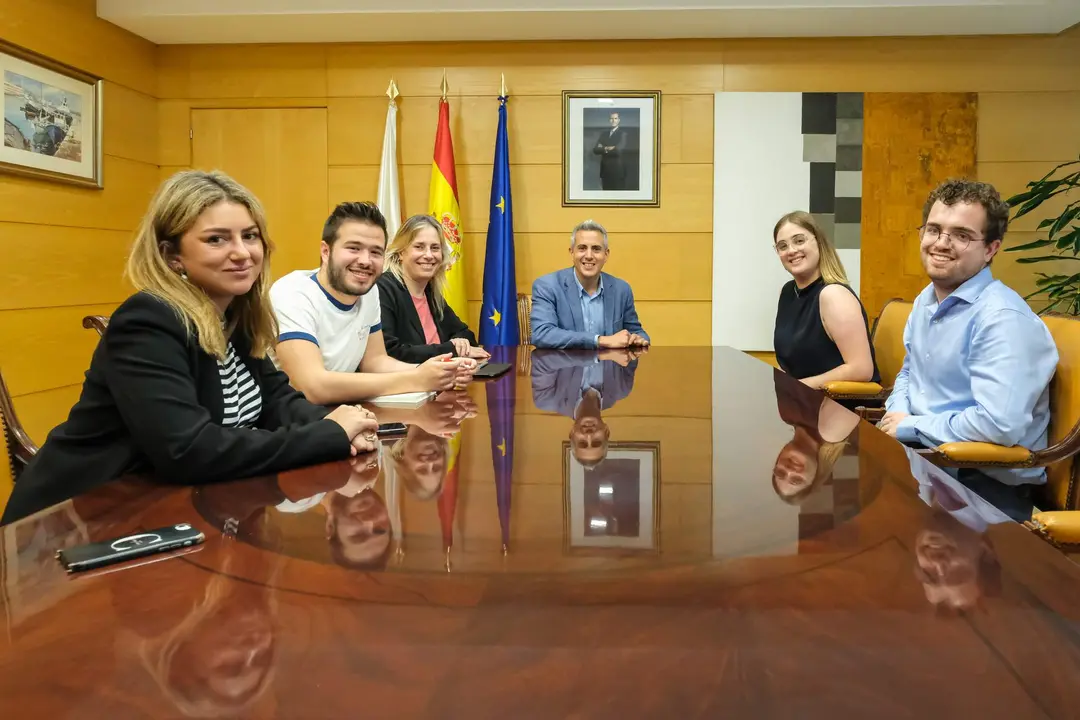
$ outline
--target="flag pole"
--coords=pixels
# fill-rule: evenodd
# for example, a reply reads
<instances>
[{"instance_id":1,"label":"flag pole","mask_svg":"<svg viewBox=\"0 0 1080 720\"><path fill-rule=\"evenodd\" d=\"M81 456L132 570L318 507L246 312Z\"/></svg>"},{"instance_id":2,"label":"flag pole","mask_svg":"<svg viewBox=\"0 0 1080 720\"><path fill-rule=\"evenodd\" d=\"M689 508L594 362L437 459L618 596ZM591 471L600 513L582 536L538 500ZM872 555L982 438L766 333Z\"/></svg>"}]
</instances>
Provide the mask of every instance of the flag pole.
<instances>
[{"instance_id":1,"label":"flag pole","mask_svg":"<svg viewBox=\"0 0 1080 720\"><path fill-rule=\"evenodd\" d=\"M501 73L500 97L505 98L507 97L507 90L505 80L505 74Z\"/></svg>"},{"instance_id":2,"label":"flag pole","mask_svg":"<svg viewBox=\"0 0 1080 720\"><path fill-rule=\"evenodd\" d=\"M445 101L447 99L448 91L448 86L446 70L444 67L442 76L441 87L441 99Z\"/></svg>"},{"instance_id":3,"label":"flag pole","mask_svg":"<svg viewBox=\"0 0 1080 720\"><path fill-rule=\"evenodd\" d=\"M386 90L386 95L390 98L390 102L395 102L397 97L399 96L399 92L394 79L392 76L387 92Z\"/></svg>"}]
</instances>

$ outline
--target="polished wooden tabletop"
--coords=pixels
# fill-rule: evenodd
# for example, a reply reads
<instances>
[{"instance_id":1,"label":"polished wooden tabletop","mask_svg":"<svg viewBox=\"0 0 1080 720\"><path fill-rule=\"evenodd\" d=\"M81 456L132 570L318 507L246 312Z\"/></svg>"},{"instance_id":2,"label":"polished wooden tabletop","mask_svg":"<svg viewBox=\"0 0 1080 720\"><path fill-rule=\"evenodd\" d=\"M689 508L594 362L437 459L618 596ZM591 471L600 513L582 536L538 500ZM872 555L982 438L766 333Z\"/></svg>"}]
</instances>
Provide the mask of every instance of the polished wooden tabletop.
<instances>
[{"instance_id":1,"label":"polished wooden tabletop","mask_svg":"<svg viewBox=\"0 0 1080 720\"><path fill-rule=\"evenodd\" d=\"M406 436L386 438L380 452L345 462L211 486L164 487L133 479L95 489L0 531L0 699L20 717L430 717L1075 718L1080 716L1080 568L943 472L842 408L756 359L727 348L655 348L642 357L501 349L516 371L414 410L376 408L381 420L409 424ZM183 554L68 576L54 557L55 550L181 522L203 529L207 542Z\"/></svg>"}]
</instances>

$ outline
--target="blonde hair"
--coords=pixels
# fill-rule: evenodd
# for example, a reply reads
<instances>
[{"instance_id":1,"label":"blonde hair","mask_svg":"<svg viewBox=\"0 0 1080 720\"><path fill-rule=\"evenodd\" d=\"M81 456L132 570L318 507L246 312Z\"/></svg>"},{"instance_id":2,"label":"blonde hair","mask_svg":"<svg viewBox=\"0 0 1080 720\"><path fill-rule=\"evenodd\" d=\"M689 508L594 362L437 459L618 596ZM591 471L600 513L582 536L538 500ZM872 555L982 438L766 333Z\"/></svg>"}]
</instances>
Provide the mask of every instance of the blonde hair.
<instances>
[{"instance_id":1,"label":"blonde hair","mask_svg":"<svg viewBox=\"0 0 1080 720\"><path fill-rule=\"evenodd\" d=\"M787 223L792 223L813 235L818 245L819 251L819 271L826 284L849 284L845 270L833 245L811 214L803 211L795 211L782 216L774 227L773 238L775 243L780 229Z\"/></svg>"},{"instance_id":2,"label":"blonde hair","mask_svg":"<svg viewBox=\"0 0 1080 720\"><path fill-rule=\"evenodd\" d=\"M411 471L406 472L403 466L405 450L408 438L404 437L394 442L389 451L390 462L393 468L407 490L417 498L424 501L439 497L442 492L445 479L449 471L450 451L450 439L432 435L433 439L437 441L446 466L439 484L429 492L421 487Z\"/></svg>"},{"instance_id":3,"label":"blonde hair","mask_svg":"<svg viewBox=\"0 0 1080 720\"><path fill-rule=\"evenodd\" d=\"M268 297L271 282L269 269L273 245L268 235L266 217L261 205L252 193L224 173L189 170L176 173L162 184L153 198L137 232L127 262L125 274L136 289L154 295L172 307L182 321L189 336L194 330L203 351L221 360L226 359L227 337L238 326L251 341L251 356L264 358L277 337L277 325ZM168 265L169 256L179 254L181 237L191 229L203 211L221 202L237 203L247 209L259 230L264 249L263 268L251 289L230 304L228 329L223 328L220 313L214 303L202 289L188 282Z\"/></svg>"},{"instance_id":4,"label":"blonde hair","mask_svg":"<svg viewBox=\"0 0 1080 720\"><path fill-rule=\"evenodd\" d=\"M443 227L432 215L415 215L410 217L403 223L387 246L384 271L389 273L405 284L401 256L403 252L414 240L417 234L428 227L436 230L441 243L442 261L435 274L429 282L435 307L435 317L442 318L446 302L443 294L446 282L446 273L450 263L452 250Z\"/></svg>"}]
</instances>

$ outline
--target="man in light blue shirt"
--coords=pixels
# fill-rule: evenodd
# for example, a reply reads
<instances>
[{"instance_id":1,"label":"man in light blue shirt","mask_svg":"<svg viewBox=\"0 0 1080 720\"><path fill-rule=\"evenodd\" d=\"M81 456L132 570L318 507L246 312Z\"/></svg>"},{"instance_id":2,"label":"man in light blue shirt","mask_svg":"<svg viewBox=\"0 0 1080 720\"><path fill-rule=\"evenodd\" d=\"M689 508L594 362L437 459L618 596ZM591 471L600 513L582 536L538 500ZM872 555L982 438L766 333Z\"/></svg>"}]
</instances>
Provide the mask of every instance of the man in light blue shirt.
<instances>
[{"instance_id":1,"label":"man in light blue shirt","mask_svg":"<svg viewBox=\"0 0 1080 720\"><path fill-rule=\"evenodd\" d=\"M992 185L972 181L950 180L933 190L924 208L920 252L931 283L915 300L904 334L906 356L878 427L905 443L932 446L950 442L983 442L1038 450L1046 447L1049 418L1049 385L1059 359L1056 346L1045 324L1016 292L993 278L989 265L1001 246L1008 224L1008 208ZM1043 468L1016 470L986 469L984 474L1009 485L1046 482Z\"/></svg>"}]
</instances>

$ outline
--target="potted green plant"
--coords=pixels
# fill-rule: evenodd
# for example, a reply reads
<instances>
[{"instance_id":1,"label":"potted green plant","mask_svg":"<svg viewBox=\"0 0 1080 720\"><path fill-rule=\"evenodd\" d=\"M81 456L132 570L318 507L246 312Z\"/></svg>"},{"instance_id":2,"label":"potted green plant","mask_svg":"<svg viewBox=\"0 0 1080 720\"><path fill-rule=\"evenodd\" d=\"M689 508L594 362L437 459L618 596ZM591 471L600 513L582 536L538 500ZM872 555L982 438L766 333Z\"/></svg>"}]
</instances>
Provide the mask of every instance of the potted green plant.
<instances>
[{"instance_id":1,"label":"potted green plant","mask_svg":"<svg viewBox=\"0 0 1080 720\"><path fill-rule=\"evenodd\" d=\"M1023 264L1063 261L1080 261L1080 197L1069 203L1059 215L1042 220L1036 230L1048 232L1046 237L1020 246L1005 248L1007 252L1042 250L1041 254L1019 258L1017 262ZM1080 187L1080 159L1057 166L1041 179L1027 183L1027 190L1008 199L1009 206L1015 209L1014 220L1035 210L1052 197L1068 193ZM1048 304L1038 314L1056 311L1071 315L1080 315L1080 272L1069 274L1050 274L1039 272L1035 290L1024 299L1045 295Z\"/></svg>"}]
</instances>

